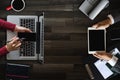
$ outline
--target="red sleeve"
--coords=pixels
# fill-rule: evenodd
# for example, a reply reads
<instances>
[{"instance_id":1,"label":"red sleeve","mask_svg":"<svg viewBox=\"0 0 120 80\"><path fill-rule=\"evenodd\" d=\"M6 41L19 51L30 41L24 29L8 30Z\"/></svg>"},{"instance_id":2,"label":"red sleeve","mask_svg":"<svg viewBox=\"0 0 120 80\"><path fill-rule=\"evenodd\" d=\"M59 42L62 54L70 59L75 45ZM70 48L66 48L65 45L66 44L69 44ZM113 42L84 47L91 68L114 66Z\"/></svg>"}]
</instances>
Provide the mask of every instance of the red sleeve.
<instances>
[{"instance_id":1,"label":"red sleeve","mask_svg":"<svg viewBox=\"0 0 120 80\"><path fill-rule=\"evenodd\" d=\"M0 49L0 56L6 55L8 52L5 46L1 48Z\"/></svg>"},{"instance_id":2,"label":"red sleeve","mask_svg":"<svg viewBox=\"0 0 120 80\"><path fill-rule=\"evenodd\" d=\"M3 21L5 20L0 19L0 27L13 31L14 31L16 24L13 24L9 22Z\"/></svg>"}]
</instances>

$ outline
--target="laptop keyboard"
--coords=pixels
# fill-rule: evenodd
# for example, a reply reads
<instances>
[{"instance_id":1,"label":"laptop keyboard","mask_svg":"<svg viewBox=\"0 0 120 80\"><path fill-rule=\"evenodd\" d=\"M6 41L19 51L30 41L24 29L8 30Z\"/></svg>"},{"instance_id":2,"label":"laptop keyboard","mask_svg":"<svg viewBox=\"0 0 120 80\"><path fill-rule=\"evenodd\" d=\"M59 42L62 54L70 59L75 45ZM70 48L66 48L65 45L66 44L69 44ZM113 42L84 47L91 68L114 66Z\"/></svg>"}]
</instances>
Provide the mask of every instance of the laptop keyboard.
<instances>
[{"instance_id":1,"label":"laptop keyboard","mask_svg":"<svg viewBox=\"0 0 120 80\"><path fill-rule=\"evenodd\" d=\"M30 57L34 56L35 56L35 42L28 41L24 41L23 43L22 41L22 44L20 48L20 56L22 57L26 57L29 56L27 57L32 56ZM19 26L23 26L30 29L34 32L35 32L35 19L34 18L32 19L20 19L20 23L21 25Z\"/></svg>"},{"instance_id":2,"label":"laptop keyboard","mask_svg":"<svg viewBox=\"0 0 120 80\"><path fill-rule=\"evenodd\" d=\"M31 19L27 18L29 19L20 19L20 23L22 27L23 26L30 29L34 32L35 32L35 19L33 19L35 18Z\"/></svg>"},{"instance_id":3,"label":"laptop keyboard","mask_svg":"<svg viewBox=\"0 0 120 80\"><path fill-rule=\"evenodd\" d=\"M34 52L35 54L34 50L35 52L35 47L34 42L24 41L26 42L22 42L22 44L20 48L20 56L35 56Z\"/></svg>"}]
</instances>

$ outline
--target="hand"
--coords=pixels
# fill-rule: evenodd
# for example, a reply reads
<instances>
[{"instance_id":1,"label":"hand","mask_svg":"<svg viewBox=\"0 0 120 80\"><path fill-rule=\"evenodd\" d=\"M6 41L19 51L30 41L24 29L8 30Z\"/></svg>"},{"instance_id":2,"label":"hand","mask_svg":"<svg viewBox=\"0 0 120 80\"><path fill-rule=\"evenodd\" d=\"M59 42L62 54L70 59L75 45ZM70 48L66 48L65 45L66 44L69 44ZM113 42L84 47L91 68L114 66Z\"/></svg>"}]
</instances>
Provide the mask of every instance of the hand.
<instances>
[{"instance_id":1,"label":"hand","mask_svg":"<svg viewBox=\"0 0 120 80\"><path fill-rule=\"evenodd\" d=\"M9 52L15 50L16 50L21 46L21 42L18 37L13 37L15 38L11 38L13 39L8 43L7 44L5 47L6 47Z\"/></svg>"},{"instance_id":2,"label":"hand","mask_svg":"<svg viewBox=\"0 0 120 80\"><path fill-rule=\"evenodd\" d=\"M27 28L20 26L16 25L15 30L13 31L20 32L33 32L28 28Z\"/></svg>"},{"instance_id":3,"label":"hand","mask_svg":"<svg viewBox=\"0 0 120 80\"><path fill-rule=\"evenodd\" d=\"M109 27L112 23L110 19L108 19L110 18L106 19L93 25L92 27L100 29L100 28L104 29Z\"/></svg>"},{"instance_id":4,"label":"hand","mask_svg":"<svg viewBox=\"0 0 120 80\"><path fill-rule=\"evenodd\" d=\"M112 55L108 53L104 52L97 52L94 54L92 55L99 59L106 60L108 61L112 59Z\"/></svg>"}]
</instances>

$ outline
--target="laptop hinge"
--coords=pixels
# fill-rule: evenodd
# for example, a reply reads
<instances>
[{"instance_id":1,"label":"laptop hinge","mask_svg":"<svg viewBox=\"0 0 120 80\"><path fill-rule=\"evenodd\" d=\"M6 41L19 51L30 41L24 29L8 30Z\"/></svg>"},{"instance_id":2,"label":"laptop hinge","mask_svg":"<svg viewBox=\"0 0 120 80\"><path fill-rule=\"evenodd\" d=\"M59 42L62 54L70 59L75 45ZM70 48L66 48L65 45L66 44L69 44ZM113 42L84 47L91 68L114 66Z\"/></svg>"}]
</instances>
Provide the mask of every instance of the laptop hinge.
<instances>
[{"instance_id":1,"label":"laptop hinge","mask_svg":"<svg viewBox=\"0 0 120 80\"><path fill-rule=\"evenodd\" d=\"M39 56L40 54L40 22L36 22L36 27L37 25L36 30L36 51L38 63L40 60Z\"/></svg>"}]
</instances>

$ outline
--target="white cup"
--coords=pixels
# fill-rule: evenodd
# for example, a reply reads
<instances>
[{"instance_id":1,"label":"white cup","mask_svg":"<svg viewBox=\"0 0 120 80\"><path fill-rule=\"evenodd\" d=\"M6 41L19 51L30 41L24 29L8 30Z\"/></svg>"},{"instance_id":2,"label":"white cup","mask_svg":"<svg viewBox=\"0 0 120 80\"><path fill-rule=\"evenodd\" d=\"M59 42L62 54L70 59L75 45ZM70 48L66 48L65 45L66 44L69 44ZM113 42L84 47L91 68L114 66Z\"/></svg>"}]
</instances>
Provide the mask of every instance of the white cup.
<instances>
[{"instance_id":1,"label":"white cup","mask_svg":"<svg viewBox=\"0 0 120 80\"><path fill-rule=\"evenodd\" d=\"M12 0L11 3L11 7L14 11L18 12L22 11L25 7L25 1L23 0Z\"/></svg>"}]
</instances>

